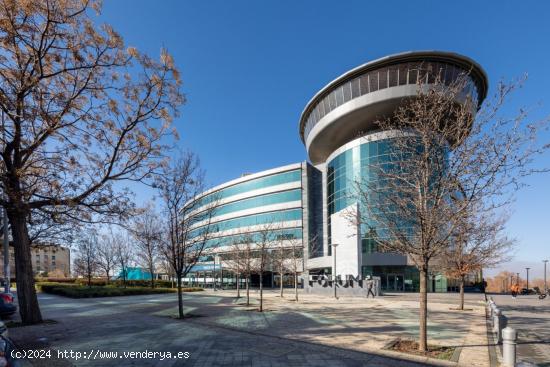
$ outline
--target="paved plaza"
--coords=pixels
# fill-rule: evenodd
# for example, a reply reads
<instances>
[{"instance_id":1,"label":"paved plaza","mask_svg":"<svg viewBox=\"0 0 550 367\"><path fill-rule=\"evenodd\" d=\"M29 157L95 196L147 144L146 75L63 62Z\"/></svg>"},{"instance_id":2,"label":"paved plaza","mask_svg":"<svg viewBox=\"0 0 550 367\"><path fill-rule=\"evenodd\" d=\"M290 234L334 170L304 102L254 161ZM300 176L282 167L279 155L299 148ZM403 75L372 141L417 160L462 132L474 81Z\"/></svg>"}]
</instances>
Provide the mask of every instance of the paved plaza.
<instances>
[{"instance_id":1,"label":"paved plaza","mask_svg":"<svg viewBox=\"0 0 550 367\"><path fill-rule=\"evenodd\" d=\"M452 366L458 363L409 356L382 349L393 339L414 337L417 333L418 311L417 295L389 295L374 299L350 298L330 299L301 294L300 303L291 301L291 290L282 301L277 292L266 291L265 313L260 313L241 304L245 299L235 300L235 291L207 292L184 294L185 311L190 317L183 321L171 318L176 312L175 294L87 299L73 299L43 294L39 296L44 317L58 322L42 325L12 328L9 333L19 346L25 348L44 348L92 353L98 350L122 352L134 351L189 352L190 358L169 360L149 359L112 359L90 360L86 359L34 360L33 366L281 366ZM429 316L429 336L431 344L452 345L462 348L458 366L488 366L488 353L483 308L482 295L469 295L466 304L470 311L454 311L456 295L430 295ZM253 300L256 304L257 291L252 291Z\"/></svg>"},{"instance_id":2,"label":"paved plaza","mask_svg":"<svg viewBox=\"0 0 550 367\"><path fill-rule=\"evenodd\" d=\"M515 328L518 332L518 360L540 366L550 366L550 299L539 300L537 296L533 295L527 296L520 296L515 299L508 295L492 295L493 299L503 313L508 319L508 326Z\"/></svg>"}]
</instances>

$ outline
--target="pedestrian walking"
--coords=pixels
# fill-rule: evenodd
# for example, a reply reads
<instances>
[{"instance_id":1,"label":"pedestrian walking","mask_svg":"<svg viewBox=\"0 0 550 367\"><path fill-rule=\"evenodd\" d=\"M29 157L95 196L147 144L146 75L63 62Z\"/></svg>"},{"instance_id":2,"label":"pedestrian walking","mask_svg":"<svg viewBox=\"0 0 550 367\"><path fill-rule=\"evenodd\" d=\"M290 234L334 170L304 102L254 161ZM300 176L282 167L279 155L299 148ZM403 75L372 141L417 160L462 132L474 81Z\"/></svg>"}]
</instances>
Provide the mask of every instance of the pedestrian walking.
<instances>
[{"instance_id":1,"label":"pedestrian walking","mask_svg":"<svg viewBox=\"0 0 550 367\"><path fill-rule=\"evenodd\" d=\"M372 295L373 298L375 298L375 295L373 291L374 282L369 276L369 279L367 281L367 287L368 293L367 292L367 297L368 299L369 295Z\"/></svg>"},{"instance_id":2,"label":"pedestrian walking","mask_svg":"<svg viewBox=\"0 0 550 367\"><path fill-rule=\"evenodd\" d=\"M519 290L519 285L517 284L512 284L510 288L511 290L512 297L515 298L517 297Z\"/></svg>"}]
</instances>

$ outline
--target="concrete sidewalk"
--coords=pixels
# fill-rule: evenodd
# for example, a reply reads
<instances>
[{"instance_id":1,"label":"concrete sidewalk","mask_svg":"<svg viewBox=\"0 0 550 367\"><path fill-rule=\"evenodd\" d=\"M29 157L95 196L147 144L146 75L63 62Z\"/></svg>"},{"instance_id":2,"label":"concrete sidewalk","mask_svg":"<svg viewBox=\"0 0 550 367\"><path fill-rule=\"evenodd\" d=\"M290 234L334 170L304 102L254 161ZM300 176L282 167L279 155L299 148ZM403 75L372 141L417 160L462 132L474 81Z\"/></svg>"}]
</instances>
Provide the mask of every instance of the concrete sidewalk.
<instances>
[{"instance_id":1,"label":"concrete sidewalk","mask_svg":"<svg viewBox=\"0 0 550 367\"><path fill-rule=\"evenodd\" d=\"M274 336L323 344L364 352L388 353L382 349L389 343L397 338L415 339L418 334L418 294L397 294L371 299L349 297L337 299L301 294L299 303L293 302L293 292L287 292L285 297L281 299L278 292L270 290L264 293L265 300L264 307L271 312L261 314L256 312L243 313L234 308L223 314L211 314L204 320L212 324L226 326L242 330L254 330ZM460 355L459 364L465 366L489 366L489 358L486 334L483 295L468 295L465 312L455 310L458 298L455 294L430 294L429 309L428 335L430 344L461 347L462 351ZM205 293L223 297L227 297L234 302L235 290L219 292L208 291ZM258 297L257 291L252 291L254 298Z\"/></svg>"},{"instance_id":2,"label":"concrete sidewalk","mask_svg":"<svg viewBox=\"0 0 550 367\"><path fill-rule=\"evenodd\" d=\"M235 291L207 292L185 295L184 301L186 313L196 316L183 320L175 320L169 317L177 312L174 294L74 300L50 295L39 295L44 317L58 321L58 323L16 328L10 329L10 334L19 345L28 348L52 348L60 350L88 351L92 350L115 351L188 351L192 356L186 360L80 360L34 361L34 366L222 366L403 366L451 366L456 364L381 350L387 343L397 337L415 337L417 330L417 310L415 301L393 297L372 299L343 299L337 300L302 295L299 303L278 297L277 292L266 291L266 312L260 313L239 304L243 299L235 301ZM466 366L487 366L486 342L474 339L481 333L478 310L464 312L450 311L450 304L438 303L430 306L430 343L463 346L460 364Z\"/></svg>"}]
</instances>

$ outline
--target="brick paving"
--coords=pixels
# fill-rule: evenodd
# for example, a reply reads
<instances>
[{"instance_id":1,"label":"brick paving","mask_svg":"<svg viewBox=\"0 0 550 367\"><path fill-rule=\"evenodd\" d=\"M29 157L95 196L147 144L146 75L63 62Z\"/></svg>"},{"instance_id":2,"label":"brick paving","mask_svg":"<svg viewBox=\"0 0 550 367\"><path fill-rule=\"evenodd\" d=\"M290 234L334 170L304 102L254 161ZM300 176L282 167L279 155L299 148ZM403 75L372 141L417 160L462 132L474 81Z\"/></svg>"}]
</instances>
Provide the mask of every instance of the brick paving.
<instances>
[{"instance_id":1,"label":"brick paving","mask_svg":"<svg viewBox=\"0 0 550 367\"><path fill-rule=\"evenodd\" d=\"M54 350L93 351L135 351L190 352L190 359L161 360L157 359L50 360L33 361L34 366L257 366L449 366L457 364L390 352L381 348L397 337L415 337L417 330L417 316L416 301L408 296L383 297L372 300L353 298L336 300L302 295L299 303L279 298L276 292L266 292L266 312L260 313L235 301L234 291L210 292L198 294L185 294L185 311L192 316L184 320L176 320L170 317L176 313L174 294L75 300L51 295L39 295L44 317L58 321L54 324L12 328L9 333L18 345L25 348L50 348ZM443 302L430 302L430 343L461 346L463 350L458 364L466 366L487 366L486 340L475 339L486 331L479 326L478 299L469 302L475 310L463 313L449 310L450 304Z\"/></svg>"}]
</instances>

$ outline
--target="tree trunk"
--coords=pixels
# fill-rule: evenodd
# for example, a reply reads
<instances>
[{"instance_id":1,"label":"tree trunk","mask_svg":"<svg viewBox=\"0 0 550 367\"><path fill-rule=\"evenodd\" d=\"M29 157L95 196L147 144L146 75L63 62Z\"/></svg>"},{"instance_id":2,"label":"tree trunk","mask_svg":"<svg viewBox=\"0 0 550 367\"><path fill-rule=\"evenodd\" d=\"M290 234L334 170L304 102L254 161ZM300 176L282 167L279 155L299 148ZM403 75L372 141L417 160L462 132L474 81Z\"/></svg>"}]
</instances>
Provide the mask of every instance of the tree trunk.
<instances>
[{"instance_id":1,"label":"tree trunk","mask_svg":"<svg viewBox=\"0 0 550 367\"><path fill-rule=\"evenodd\" d=\"M298 276L296 272L294 273L295 289L295 301L298 302Z\"/></svg>"},{"instance_id":2,"label":"tree trunk","mask_svg":"<svg viewBox=\"0 0 550 367\"><path fill-rule=\"evenodd\" d=\"M426 352L427 348L427 293L428 269L427 264L420 269L420 308L419 313L420 317L419 334L419 351Z\"/></svg>"},{"instance_id":3,"label":"tree trunk","mask_svg":"<svg viewBox=\"0 0 550 367\"><path fill-rule=\"evenodd\" d=\"M155 288L154 277L154 272L153 274L154 269L152 265L151 264L149 271L150 269L151 279L151 288L153 289Z\"/></svg>"},{"instance_id":4,"label":"tree trunk","mask_svg":"<svg viewBox=\"0 0 550 367\"><path fill-rule=\"evenodd\" d=\"M14 245L17 293L18 299L20 316L23 324L36 324L42 322L42 318L36 294L32 267L30 241L29 239L25 213L21 213L8 211L8 214Z\"/></svg>"},{"instance_id":5,"label":"tree trunk","mask_svg":"<svg viewBox=\"0 0 550 367\"><path fill-rule=\"evenodd\" d=\"M237 270L236 279L237 294L237 298L240 298L240 274Z\"/></svg>"},{"instance_id":6,"label":"tree trunk","mask_svg":"<svg viewBox=\"0 0 550 367\"><path fill-rule=\"evenodd\" d=\"M178 305L178 315L180 319L184 318L183 307L182 290L182 286L181 281L182 277L180 273L177 273L177 285Z\"/></svg>"},{"instance_id":7,"label":"tree trunk","mask_svg":"<svg viewBox=\"0 0 550 367\"><path fill-rule=\"evenodd\" d=\"M263 273L261 270L259 275L260 281L260 300L259 311L262 312L263 312Z\"/></svg>"},{"instance_id":8,"label":"tree trunk","mask_svg":"<svg viewBox=\"0 0 550 367\"><path fill-rule=\"evenodd\" d=\"M465 279L464 275L461 275L460 278L460 303L459 308L460 310L464 310L464 285Z\"/></svg>"},{"instance_id":9,"label":"tree trunk","mask_svg":"<svg viewBox=\"0 0 550 367\"><path fill-rule=\"evenodd\" d=\"M249 275L247 275L246 280L246 295L247 299L246 304L248 307L250 303L249 300L250 302L249 285Z\"/></svg>"}]
</instances>

